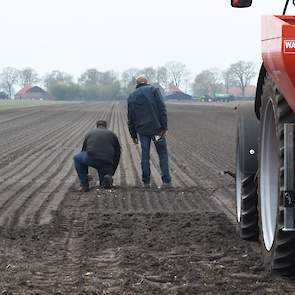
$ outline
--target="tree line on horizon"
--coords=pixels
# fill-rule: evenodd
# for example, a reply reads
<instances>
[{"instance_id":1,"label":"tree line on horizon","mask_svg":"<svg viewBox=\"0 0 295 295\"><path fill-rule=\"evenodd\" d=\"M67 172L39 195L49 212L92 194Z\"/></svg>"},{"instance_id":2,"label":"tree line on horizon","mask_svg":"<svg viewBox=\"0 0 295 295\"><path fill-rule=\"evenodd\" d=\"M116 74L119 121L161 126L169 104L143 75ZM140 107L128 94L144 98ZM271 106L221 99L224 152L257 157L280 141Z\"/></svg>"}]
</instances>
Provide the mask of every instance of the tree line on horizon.
<instances>
[{"instance_id":1,"label":"tree line on horizon","mask_svg":"<svg viewBox=\"0 0 295 295\"><path fill-rule=\"evenodd\" d=\"M120 74L113 71L100 71L94 68L88 69L80 75L76 82L73 76L67 73L57 70L51 72L42 77L40 77L35 69L28 67L21 70L11 67L3 68L0 72L0 92L8 98L13 98L15 87L23 87L27 85L38 85L45 88L52 97L57 100L121 100L126 98L135 86L135 78L140 75L144 75L148 79L149 83L158 85L166 89L172 84L184 92L187 92L196 97L214 97L218 93L230 94L229 91L232 86L239 87L243 97L245 94L245 90L250 84L252 80L256 75L255 63L250 62L240 61L229 66L228 69L221 71L217 69L207 69L197 74L193 80L191 78L192 75L185 64L176 61L172 61L156 68L152 67L147 67L142 69L134 68L130 68Z\"/></svg>"}]
</instances>

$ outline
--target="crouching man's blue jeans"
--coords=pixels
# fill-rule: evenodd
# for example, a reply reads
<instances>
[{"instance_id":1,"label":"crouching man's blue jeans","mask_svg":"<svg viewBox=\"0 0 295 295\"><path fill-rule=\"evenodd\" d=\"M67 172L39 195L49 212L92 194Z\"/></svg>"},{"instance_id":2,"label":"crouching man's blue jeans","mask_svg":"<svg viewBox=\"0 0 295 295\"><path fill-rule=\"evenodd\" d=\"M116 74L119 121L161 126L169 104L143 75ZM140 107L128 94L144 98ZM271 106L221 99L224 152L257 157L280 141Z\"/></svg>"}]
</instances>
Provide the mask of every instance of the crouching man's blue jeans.
<instances>
[{"instance_id":1,"label":"crouching man's blue jeans","mask_svg":"<svg viewBox=\"0 0 295 295\"><path fill-rule=\"evenodd\" d=\"M155 145L159 158L161 172L162 178L163 183L170 183L171 181L171 177L169 171L168 153L167 146L167 142L165 138L161 139L160 141L156 141L154 137L155 136L151 136L139 135L140 140L141 144L142 154L141 162L142 172L142 179L143 183L148 184L150 183L150 177L151 173L150 168L150 149L151 141L153 141Z\"/></svg>"},{"instance_id":2,"label":"crouching man's blue jeans","mask_svg":"<svg viewBox=\"0 0 295 295\"><path fill-rule=\"evenodd\" d=\"M101 186L103 184L104 176L107 175L113 175L113 165L110 163L101 160L90 158L86 151L82 151L74 156L74 162L75 168L79 177L81 186L85 187L89 187L87 175L88 177L88 166L92 167L97 170Z\"/></svg>"}]
</instances>

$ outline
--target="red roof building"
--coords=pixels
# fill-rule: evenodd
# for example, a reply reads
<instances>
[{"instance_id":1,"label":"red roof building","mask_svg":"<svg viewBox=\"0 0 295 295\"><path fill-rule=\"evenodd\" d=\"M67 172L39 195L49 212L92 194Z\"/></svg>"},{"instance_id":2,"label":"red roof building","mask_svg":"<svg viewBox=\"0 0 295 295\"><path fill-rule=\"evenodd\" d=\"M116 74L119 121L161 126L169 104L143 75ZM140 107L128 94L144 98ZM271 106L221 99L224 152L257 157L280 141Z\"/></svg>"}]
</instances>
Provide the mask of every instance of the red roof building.
<instances>
[{"instance_id":1,"label":"red roof building","mask_svg":"<svg viewBox=\"0 0 295 295\"><path fill-rule=\"evenodd\" d=\"M15 94L15 99L40 100L44 100L49 99L51 98L48 92L47 92L40 87L38 86L26 85L19 91Z\"/></svg>"}]
</instances>

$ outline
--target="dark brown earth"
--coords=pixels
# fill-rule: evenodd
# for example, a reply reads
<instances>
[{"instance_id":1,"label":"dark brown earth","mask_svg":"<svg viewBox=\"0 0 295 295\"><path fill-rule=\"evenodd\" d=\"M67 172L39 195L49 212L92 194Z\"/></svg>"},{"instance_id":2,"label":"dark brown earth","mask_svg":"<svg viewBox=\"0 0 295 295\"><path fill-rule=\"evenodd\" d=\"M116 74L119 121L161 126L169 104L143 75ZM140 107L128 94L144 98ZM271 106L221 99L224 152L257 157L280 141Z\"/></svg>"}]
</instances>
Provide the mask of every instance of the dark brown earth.
<instances>
[{"instance_id":1,"label":"dark brown earth","mask_svg":"<svg viewBox=\"0 0 295 295\"><path fill-rule=\"evenodd\" d=\"M288 279L271 276L265 273L257 247L239 239L233 221L234 207L233 196L234 186L232 177L219 173L224 170L234 170L234 149L236 114L232 106L212 106L172 105L168 107L170 128L168 136L174 187L166 190L157 189L160 184L159 169L154 149L152 158L153 188L147 191L140 187L139 148L131 143L127 132L125 106L117 104L76 104L72 105L43 107L0 112L0 236L0 293L5 294L237 294L272 294L295 293L295 283ZM115 179L116 187L111 190L97 190L93 181L91 193L83 194L76 192L77 181L72 164L72 155L79 150L84 134L93 126L97 118L107 118L111 128L119 135L123 150L123 157Z\"/></svg>"}]
</instances>

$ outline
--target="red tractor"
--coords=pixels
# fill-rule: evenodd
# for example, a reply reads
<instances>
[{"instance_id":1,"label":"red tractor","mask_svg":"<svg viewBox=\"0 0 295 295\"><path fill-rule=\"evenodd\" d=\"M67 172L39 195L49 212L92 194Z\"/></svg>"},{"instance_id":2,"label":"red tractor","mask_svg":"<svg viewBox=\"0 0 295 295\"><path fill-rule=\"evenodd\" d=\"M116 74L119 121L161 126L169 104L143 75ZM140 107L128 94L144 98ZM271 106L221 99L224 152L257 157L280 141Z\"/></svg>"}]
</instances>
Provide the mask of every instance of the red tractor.
<instances>
[{"instance_id":1,"label":"red tractor","mask_svg":"<svg viewBox=\"0 0 295 295\"><path fill-rule=\"evenodd\" d=\"M286 16L287 6L293 4L288 0L285 4L283 15L277 16L262 16L262 54L263 62L259 75L254 107L243 106L239 107L239 117L236 156L236 192L237 218L241 238L247 240L259 240L265 264L267 270L288 274L295 274L295 197L294 172L295 160L294 155L295 93L295 16ZM252 6L252 0L231 0L232 6L240 8Z\"/></svg>"}]
</instances>

